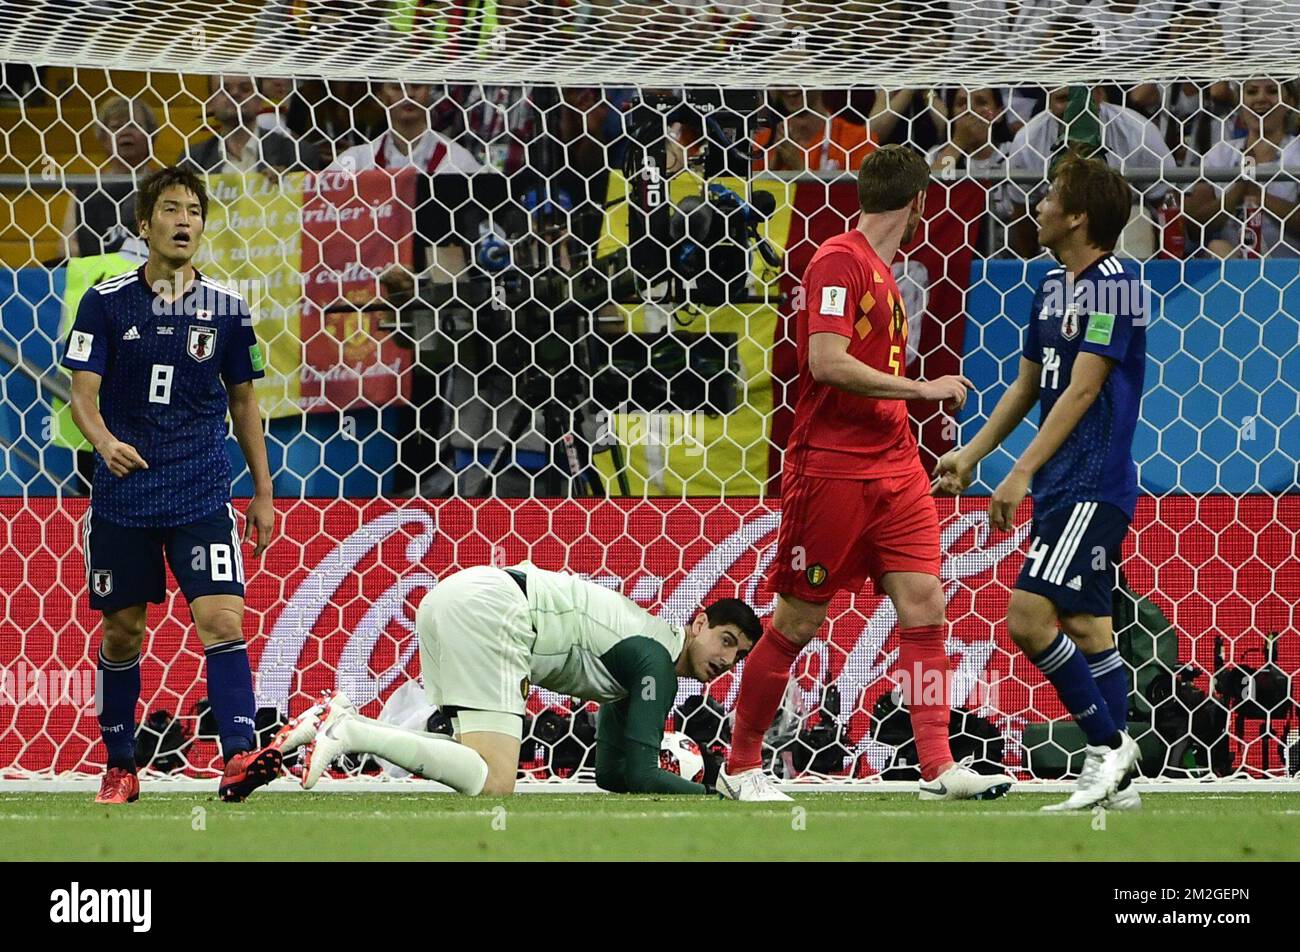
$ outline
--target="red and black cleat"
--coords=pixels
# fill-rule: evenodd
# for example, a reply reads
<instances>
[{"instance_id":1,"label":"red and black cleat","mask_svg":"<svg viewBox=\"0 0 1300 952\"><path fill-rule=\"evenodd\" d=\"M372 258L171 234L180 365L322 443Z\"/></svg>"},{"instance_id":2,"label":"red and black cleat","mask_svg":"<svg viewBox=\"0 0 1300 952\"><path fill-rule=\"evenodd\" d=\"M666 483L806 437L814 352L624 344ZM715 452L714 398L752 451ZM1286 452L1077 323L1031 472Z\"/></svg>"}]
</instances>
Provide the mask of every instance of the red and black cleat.
<instances>
[{"instance_id":1,"label":"red and black cleat","mask_svg":"<svg viewBox=\"0 0 1300 952\"><path fill-rule=\"evenodd\" d=\"M219 790L220 799L225 802L242 802L256 789L277 778L281 768L282 756L278 749L268 747L257 751L248 751L235 754L226 764Z\"/></svg>"},{"instance_id":2,"label":"red and black cleat","mask_svg":"<svg viewBox=\"0 0 1300 952\"><path fill-rule=\"evenodd\" d=\"M121 768L109 768L103 776L100 789L95 799L96 804L117 804L134 802L138 800L140 789L138 778L134 772Z\"/></svg>"}]
</instances>

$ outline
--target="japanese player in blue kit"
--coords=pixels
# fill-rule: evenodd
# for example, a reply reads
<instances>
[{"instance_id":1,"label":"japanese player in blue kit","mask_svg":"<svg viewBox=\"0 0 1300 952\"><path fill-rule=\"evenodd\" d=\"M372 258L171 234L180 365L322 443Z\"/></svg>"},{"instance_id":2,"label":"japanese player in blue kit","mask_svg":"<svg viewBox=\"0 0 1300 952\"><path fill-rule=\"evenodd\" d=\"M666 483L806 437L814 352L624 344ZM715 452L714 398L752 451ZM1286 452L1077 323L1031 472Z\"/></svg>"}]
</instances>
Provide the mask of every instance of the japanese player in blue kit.
<instances>
[{"instance_id":1,"label":"japanese player in blue kit","mask_svg":"<svg viewBox=\"0 0 1300 952\"><path fill-rule=\"evenodd\" d=\"M1148 306L1142 283L1132 268L1112 253L1131 212L1133 191L1104 161L1071 157L1059 164L1047 195L1037 207L1040 241L1062 265L1048 272L1037 290L1028 318L1018 375L974 439L942 457L935 470L935 493L959 493L971 484L975 467L1012 432L1036 402L1040 406L1039 431L990 498L989 521L995 529L1010 530L1032 479L1033 523L1028 553L1010 600L1007 623L1011 637L1050 683L1087 737L1085 763L1070 799L1045 810L1138 809L1141 801L1130 781L1138 760L1137 744L1125 733L1130 674L1115 646L1111 608L1120 548L1134 513L1138 485L1132 449L1144 379Z\"/></svg>"},{"instance_id":2,"label":"japanese player in blue kit","mask_svg":"<svg viewBox=\"0 0 1300 952\"><path fill-rule=\"evenodd\" d=\"M204 651L208 695L219 729L224 771L219 787L222 800L238 801L279 773L279 751L256 750L252 678L243 634L244 568L240 541L254 540L257 559L271 541L275 518L266 448L253 380L264 376L263 360L246 301L238 294L197 272L192 262L203 235L209 202L202 180L186 170L165 167L141 182L135 204L140 233L150 249L144 266L97 284L82 297L61 360L72 373L72 418L96 451L91 500L82 528L90 606L104 615L98 661L100 685L99 721L108 759L97 802L122 803L136 801L135 722L147 604L166 599L165 557L187 601ZM242 538L231 499L231 472L227 454L227 411L255 485Z\"/></svg>"}]
</instances>

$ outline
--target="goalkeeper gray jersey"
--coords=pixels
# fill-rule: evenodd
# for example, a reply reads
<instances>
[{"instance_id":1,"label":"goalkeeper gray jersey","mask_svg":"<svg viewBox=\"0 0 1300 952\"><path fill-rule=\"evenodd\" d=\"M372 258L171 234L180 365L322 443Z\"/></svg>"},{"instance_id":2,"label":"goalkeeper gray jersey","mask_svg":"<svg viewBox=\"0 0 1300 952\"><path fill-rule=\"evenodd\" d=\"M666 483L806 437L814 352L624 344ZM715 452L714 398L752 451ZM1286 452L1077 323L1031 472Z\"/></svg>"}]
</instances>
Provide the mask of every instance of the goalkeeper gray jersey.
<instances>
[{"instance_id":1,"label":"goalkeeper gray jersey","mask_svg":"<svg viewBox=\"0 0 1300 952\"><path fill-rule=\"evenodd\" d=\"M621 700L629 693L603 662L602 656L625 639L640 636L661 644L675 663L684 647L685 629L654 616L620 593L574 575L540 569L526 561L509 568L526 576L531 620L537 635L531 651L530 674L531 683L562 694L603 702Z\"/></svg>"}]
</instances>

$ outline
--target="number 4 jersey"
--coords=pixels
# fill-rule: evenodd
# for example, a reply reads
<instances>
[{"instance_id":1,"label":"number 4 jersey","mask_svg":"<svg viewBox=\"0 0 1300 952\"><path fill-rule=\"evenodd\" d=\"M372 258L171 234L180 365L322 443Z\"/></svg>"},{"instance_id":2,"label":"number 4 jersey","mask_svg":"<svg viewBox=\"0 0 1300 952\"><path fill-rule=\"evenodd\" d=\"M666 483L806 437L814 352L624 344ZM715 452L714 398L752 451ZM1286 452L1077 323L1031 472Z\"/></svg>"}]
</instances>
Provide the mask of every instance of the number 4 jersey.
<instances>
[{"instance_id":1,"label":"number 4 jersey","mask_svg":"<svg viewBox=\"0 0 1300 952\"><path fill-rule=\"evenodd\" d=\"M238 294L199 274L176 301L168 302L147 285L143 267L100 283L83 295L61 361L67 369L91 371L101 375L100 410L110 434L135 448L149 466L120 478L113 475L97 453L92 486L93 506L96 514L117 525L133 527L170 527L190 524L226 506L230 498L231 477L227 448L227 387L264 376L264 364L246 303Z\"/></svg>"},{"instance_id":2,"label":"number 4 jersey","mask_svg":"<svg viewBox=\"0 0 1300 952\"><path fill-rule=\"evenodd\" d=\"M1035 520L1042 520L1064 507L1080 502L1111 503L1132 518L1137 495L1136 468L1131 451L1143 388L1149 304L1141 282L1132 269L1109 253L1073 278L1060 267L1048 272L1035 294L1023 350L1024 358L1040 365L1040 427L1069 383L1079 352L1097 354L1113 362L1101 391L1059 450L1035 475L1032 488Z\"/></svg>"}]
</instances>

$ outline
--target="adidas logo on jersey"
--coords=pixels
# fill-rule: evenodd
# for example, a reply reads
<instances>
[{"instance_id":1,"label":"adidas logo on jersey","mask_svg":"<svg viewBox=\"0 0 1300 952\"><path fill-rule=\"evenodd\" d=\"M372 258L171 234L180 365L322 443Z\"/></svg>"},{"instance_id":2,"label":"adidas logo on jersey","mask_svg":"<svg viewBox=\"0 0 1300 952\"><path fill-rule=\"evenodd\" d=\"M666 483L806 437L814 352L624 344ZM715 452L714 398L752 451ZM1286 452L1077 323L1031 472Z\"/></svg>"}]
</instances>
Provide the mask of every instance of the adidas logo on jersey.
<instances>
[{"instance_id":1,"label":"adidas logo on jersey","mask_svg":"<svg viewBox=\"0 0 1300 952\"><path fill-rule=\"evenodd\" d=\"M1076 575L1066 584L1066 587L1074 591L1080 591L1082 586L1081 577Z\"/></svg>"},{"instance_id":2,"label":"adidas logo on jersey","mask_svg":"<svg viewBox=\"0 0 1300 952\"><path fill-rule=\"evenodd\" d=\"M131 326L125 333L122 338L123 341L138 340L140 335L136 326Z\"/></svg>"}]
</instances>

